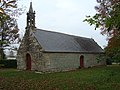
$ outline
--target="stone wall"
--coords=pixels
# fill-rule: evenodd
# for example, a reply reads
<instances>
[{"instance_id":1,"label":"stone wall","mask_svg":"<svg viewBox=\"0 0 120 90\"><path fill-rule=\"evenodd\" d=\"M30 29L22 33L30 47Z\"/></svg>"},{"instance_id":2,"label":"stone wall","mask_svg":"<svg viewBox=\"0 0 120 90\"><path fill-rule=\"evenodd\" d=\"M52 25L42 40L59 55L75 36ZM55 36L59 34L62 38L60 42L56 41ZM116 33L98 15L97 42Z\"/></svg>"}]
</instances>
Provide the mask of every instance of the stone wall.
<instances>
[{"instance_id":1,"label":"stone wall","mask_svg":"<svg viewBox=\"0 0 120 90\"><path fill-rule=\"evenodd\" d=\"M37 42L36 38L31 34L32 35L28 35L24 34L26 35L24 36L19 48L17 55L17 68L19 69L26 70L26 54L30 54L31 58L31 62L32 66L31 64L31 70L38 70L39 68L39 70L43 68L44 68L44 62L42 58L42 49L41 45ZM29 34L28 32L27 34Z\"/></svg>"},{"instance_id":2,"label":"stone wall","mask_svg":"<svg viewBox=\"0 0 120 90\"><path fill-rule=\"evenodd\" d=\"M104 65L106 64L105 61L100 61L99 64L97 58L99 54L87 54L71 53L42 53L42 48L41 50L39 46L38 48L38 45L37 41L35 41L33 45L36 46L37 46L37 48L33 48L31 47L33 46L29 47L33 49L29 50L31 51L25 51L25 47L26 46L22 45L17 57L18 70L19 69L27 70L26 69L26 55L28 52L31 56L32 62L32 70L43 71L43 72L50 71L61 71L74 70L79 68L80 66L80 56L83 55L84 57L84 67L91 67L100 65ZM33 41L37 39L35 39L34 37Z\"/></svg>"},{"instance_id":3,"label":"stone wall","mask_svg":"<svg viewBox=\"0 0 120 90\"><path fill-rule=\"evenodd\" d=\"M43 70L54 71L59 71L70 70L74 70L80 67L80 56L83 55L84 57L84 67L91 67L100 65L104 65L106 64L105 61L102 61L98 62L97 60L98 54L86 54L72 53L44 53L43 55L45 62L46 60L45 67L47 67Z\"/></svg>"}]
</instances>

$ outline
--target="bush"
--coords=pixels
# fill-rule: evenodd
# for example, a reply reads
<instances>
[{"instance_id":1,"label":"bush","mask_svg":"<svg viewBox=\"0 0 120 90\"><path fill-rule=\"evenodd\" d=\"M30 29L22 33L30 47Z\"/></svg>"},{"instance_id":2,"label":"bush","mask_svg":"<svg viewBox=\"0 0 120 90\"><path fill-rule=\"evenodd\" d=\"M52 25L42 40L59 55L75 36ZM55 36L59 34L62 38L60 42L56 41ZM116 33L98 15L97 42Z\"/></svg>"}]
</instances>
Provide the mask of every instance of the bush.
<instances>
[{"instance_id":1,"label":"bush","mask_svg":"<svg viewBox=\"0 0 120 90\"><path fill-rule=\"evenodd\" d=\"M109 58L106 59L106 64L108 65L112 65L112 60Z\"/></svg>"},{"instance_id":2,"label":"bush","mask_svg":"<svg viewBox=\"0 0 120 90\"><path fill-rule=\"evenodd\" d=\"M0 65L4 66L4 68L17 68L17 60L0 60Z\"/></svg>"}]
</instances>

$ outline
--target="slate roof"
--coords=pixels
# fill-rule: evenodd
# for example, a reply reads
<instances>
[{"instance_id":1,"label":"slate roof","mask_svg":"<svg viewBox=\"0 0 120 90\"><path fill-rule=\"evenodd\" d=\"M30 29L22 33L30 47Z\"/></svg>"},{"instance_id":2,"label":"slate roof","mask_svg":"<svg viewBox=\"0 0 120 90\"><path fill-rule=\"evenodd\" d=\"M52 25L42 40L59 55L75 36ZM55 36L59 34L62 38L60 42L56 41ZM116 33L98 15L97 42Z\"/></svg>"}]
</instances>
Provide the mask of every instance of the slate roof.
<instances>
[{"instance_id":1,"label":"slate roof","mask_svg":"<svg viewBox=\"0 0 120 90\"><path fill-rule=\"evenodd\" d=\"M40 29L36 29L36 32L35 30L34 35L39 43L42 47L45 52L77 52L81 53L79 52L84 53L103 53L103 49L92 39L91 38L87 38L76 36L66 34L50 31L48 31Z\"/></svg>"}]
</instances>

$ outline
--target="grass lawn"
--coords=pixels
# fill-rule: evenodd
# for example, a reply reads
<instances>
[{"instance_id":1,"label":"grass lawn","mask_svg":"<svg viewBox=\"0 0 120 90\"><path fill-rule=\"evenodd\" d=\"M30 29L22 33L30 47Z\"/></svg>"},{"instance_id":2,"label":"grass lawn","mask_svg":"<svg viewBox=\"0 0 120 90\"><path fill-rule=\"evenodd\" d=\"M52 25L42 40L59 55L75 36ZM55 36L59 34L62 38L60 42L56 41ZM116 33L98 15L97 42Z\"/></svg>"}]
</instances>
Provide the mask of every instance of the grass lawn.
<instances>
[{"instance_id":1,"label":"grass lawn","mask_svg":"<svg viewBox=\"0 0 120 90\"><path fill-rule=\"evenodd\" d=\"M74 71L67 72L51 73L41 74L30 71L18 71L14 69L0 69L0 90L120 90L120 66L114 65L110 66L104 67L99 67L84 69L82 69Z\"/></svg>"}]
</instances>

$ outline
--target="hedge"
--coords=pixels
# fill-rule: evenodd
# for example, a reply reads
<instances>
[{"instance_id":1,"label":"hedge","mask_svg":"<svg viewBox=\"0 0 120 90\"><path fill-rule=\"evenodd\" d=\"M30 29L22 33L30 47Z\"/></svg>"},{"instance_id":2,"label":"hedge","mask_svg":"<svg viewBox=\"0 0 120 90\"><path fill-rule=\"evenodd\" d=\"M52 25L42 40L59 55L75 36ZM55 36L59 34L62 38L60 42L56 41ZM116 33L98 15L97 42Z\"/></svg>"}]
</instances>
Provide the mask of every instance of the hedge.
<instances>
[{"instance_id":1,"label":"hedge","mask_svg":"<svg viewBox=\"0 0 120 90\"><path fill-rule=\"evenodd\" d=\"M17 60L0 60L0 67L5 68L17 68Z\"/></svg>"}]
</instances>

